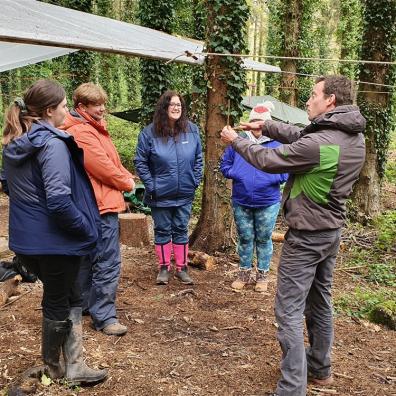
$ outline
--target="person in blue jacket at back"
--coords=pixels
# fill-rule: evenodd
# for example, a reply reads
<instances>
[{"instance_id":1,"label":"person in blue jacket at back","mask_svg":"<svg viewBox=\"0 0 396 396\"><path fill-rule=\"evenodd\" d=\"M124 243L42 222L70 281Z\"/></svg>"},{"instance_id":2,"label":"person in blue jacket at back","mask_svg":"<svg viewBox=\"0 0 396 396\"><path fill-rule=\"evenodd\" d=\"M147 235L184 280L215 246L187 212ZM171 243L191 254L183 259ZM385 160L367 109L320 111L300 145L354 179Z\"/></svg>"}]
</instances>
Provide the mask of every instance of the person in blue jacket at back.
<instances>
[{"instance_id":1,"label":"person in blue jacket at back","mask_svg":"<svg viewBox=\"0 0 396 396\"><path fill-rule=\"evenodd\" d=\"M257 271L255 277L255 292L266 292L268 285L268 272L273 251L272 234L280 207L281 195L280 186L287 181L287 174L270 174L257 169L244 160L232 147L228 146L223 155L220 166L223 174L226 178L232 179L232 203L239 241L238 246L238 251L240 258L240 268L237 278L231 285L232 289L242 290L252 277L252 264L254 252L256 246L257 264ZM240 135L269 149L278 147L280 143L262 135L261 131L244 131ZM256 105L252 110L249 117L249 121L264 120L272 118L270 113L274 106L270 101Z\"/></svg>"},{"instance_id":2,"label":"person in blue jacket at back","mask_svg":"<svg viewBox=\"0 0 396 396\"><path fill-rule=\"evenodd\" d=\"M134 162L137 173L145 186L145 194L144 201L151 209L154 225L155 250L159 265L159 272L156 280L157 284L167 284L169 280L171 253L173 252L176 265L176 277L186 284L194 284L187 271L188 243L188 224L195 192L202 178L202 149L198 127L187 119L187 112L184 100L176 91L166 91L158 100L152 123L143 129L139 136Z\"/></svg>"},{"instance_id":3,"label":"person in blue jacket at back","mask_svg":"<svg viewBox=\"0 0 396 396\"><path fill-rule=\"evenodd\" d=\"M53 379L64 377L70 385L94 383L103 380L107 374L107 370L95 370L88 367L83 359L81 308L82 299L76 280L82 258L86 255L92 254L100 238L100 218L93 191L83 165L82 152L71 136L57 129L63 123L67 110L65 90L57 83L50 80L39 80L28 89L23 98L16 99L6 114L3 135L3 170L1 179L5 192L9 194L9 248L16 253L21 263L38 276L43 284L42 358L45 366L36 369L36 374L44 372ZM60 357L63 350L64 362Z\"/></svg>"}]
</instances>

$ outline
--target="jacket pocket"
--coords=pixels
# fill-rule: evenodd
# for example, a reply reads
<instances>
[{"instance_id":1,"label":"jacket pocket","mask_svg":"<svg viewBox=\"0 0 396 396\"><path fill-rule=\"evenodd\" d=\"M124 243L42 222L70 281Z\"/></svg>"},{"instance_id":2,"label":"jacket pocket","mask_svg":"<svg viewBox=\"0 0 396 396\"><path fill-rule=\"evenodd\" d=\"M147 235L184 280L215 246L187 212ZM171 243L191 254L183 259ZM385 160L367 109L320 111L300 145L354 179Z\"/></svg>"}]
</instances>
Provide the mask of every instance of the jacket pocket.
<instances>
[{"instance_id":1,"label":"jacket pocket","mask_svg":"<svg viewBox=\"0 0 396 396\"><path fill-rule=\"evenodd\" d=\"M167 173L168 174L156 175L154 178L154 189L153 194L155 197L155 199L173 198L177 197L178 193L178 185L176 179L172 175Z\"/></svg>"}]
</instances>

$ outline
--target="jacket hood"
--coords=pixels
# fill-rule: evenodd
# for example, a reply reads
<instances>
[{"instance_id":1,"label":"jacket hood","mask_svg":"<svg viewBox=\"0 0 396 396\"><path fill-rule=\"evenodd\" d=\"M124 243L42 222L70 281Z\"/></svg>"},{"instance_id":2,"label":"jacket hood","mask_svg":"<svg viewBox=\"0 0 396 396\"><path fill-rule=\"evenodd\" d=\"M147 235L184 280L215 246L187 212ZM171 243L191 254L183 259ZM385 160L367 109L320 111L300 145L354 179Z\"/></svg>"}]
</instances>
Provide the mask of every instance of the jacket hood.
<instances>
[{"instance_id":1,"label":"jacket hood","mask_svg":"<svg viewBox=\"0 0 396 396\"><path fill-rule=\"evenodd\" d=\"M29 131L25 133L21 136L13 140L3 148L3 155L8 161L16 166L23 164L26 161L38 151L52 138L56 136L62 138L70 138L70 136L52 126L45 122L41 121L40 123L34 123Z\"/></svg>"},{"instance_id":2,"label":"jacket hood","mask_svg":"<svg viewBox=\"0 0 396 396\"><path fill-rule=\"evenodd\" d=\"M366 120L360 112L358 106L348 105L339 106L332 110L317 117L306 127L304 132L307 133L314 132L315 130L324 128L340 130L344 132L352 134L363 133L366 126Z\"/></svg>"},{"instance_id":3,"label":"jacket hood","mask_svg":"<svg viewBox=\"0 0 396 396\"><path fill-rule=\"evenodd\" d=\"M59 129L66 130L73 126L87 123L88 121L73 109L66 116L64 123Z\"/></svg>"},{"instance_id":4,"label":"jacket hood","mask_svg":"<svg viewBox=\"0 0 396 396\"><path fill-rule=\"evenodd\" d=\"M108 134L106 127L106 123L103 119L100 123L96 121L86 113L76 109L72 109L66 116L64 124L59 128L63 130L67 130L77 125L82 125L86 124L90 125L101 133Z\"/></svg>"}]
</instances>

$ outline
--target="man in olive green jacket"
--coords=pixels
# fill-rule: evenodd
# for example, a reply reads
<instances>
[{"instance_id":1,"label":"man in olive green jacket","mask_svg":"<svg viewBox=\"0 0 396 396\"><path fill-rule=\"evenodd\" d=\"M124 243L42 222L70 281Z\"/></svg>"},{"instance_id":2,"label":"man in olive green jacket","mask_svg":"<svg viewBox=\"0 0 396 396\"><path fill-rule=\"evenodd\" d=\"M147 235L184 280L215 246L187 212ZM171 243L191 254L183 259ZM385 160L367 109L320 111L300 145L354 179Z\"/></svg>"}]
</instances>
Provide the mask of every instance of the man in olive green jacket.
<instances>
[{"instance_id":1,"label":"man in olive green jacket","mask_svg":"<svg viewBox=\"0 0 396 396\"><path fill-rule=\"evenodd\" d=\"M235 151L257 168L270 173L290 173L289 179L283 193L283 213L288 227L279 265L275 312L278 325L278 337L282 350L281 375L275 395L282 396L306 396L307 374L315 384L328 385L332 383L330 354L333 341L333 324L331 298L332 278L346 212L345 203L352 190L353 184L357 180L365 159L365 146L363 133L366 123L358 108L352 105L353 91L351 81L341 76L318 77L307 105L307 111L311 124L304 129L271 120L260 122L241 124L247 129L263 129L263 134L282 143L278 148L269 150L239 137L229 126L224 127L221 135L224 142L231 143ZM309 338L309 347L304 348L303 322L304 314Z\"/></svg>"}]
</instances>

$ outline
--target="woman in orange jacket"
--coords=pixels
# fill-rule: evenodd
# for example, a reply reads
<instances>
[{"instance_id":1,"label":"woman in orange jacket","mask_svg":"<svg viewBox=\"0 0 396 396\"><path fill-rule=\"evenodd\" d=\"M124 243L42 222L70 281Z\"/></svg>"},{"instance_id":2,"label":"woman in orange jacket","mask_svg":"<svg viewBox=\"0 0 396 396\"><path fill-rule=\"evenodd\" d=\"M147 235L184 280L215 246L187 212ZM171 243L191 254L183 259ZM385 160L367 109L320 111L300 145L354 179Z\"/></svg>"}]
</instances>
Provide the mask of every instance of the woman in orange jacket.
<instances>
[{"instance_id":1,"label":"woman in orange jacket","mask_svg":"<svg viewBox=\"0 0 396 396\"><path fill-rule=\"evenodd\" d=\"M89 260L81 271L79 277L84 299L84 309L91 315L95 328L102 331L108 335L124 335L127 331L127 327L118 322L115 305L116 293L118 285L121 263L119 243L119 234L118 213L125 210L125 205L122 192L133 190L135 185L132 174L122 166L119 156L108 132L104 118L107 95L101 87L92 83L86 83L79 86L74 92L73 97L74 109L67 115L63 129L73 135L79 147L84 150L84 165L93 186L101 217L102 231L102 244L96 260Z\"/></svg>"}]
</instances>

